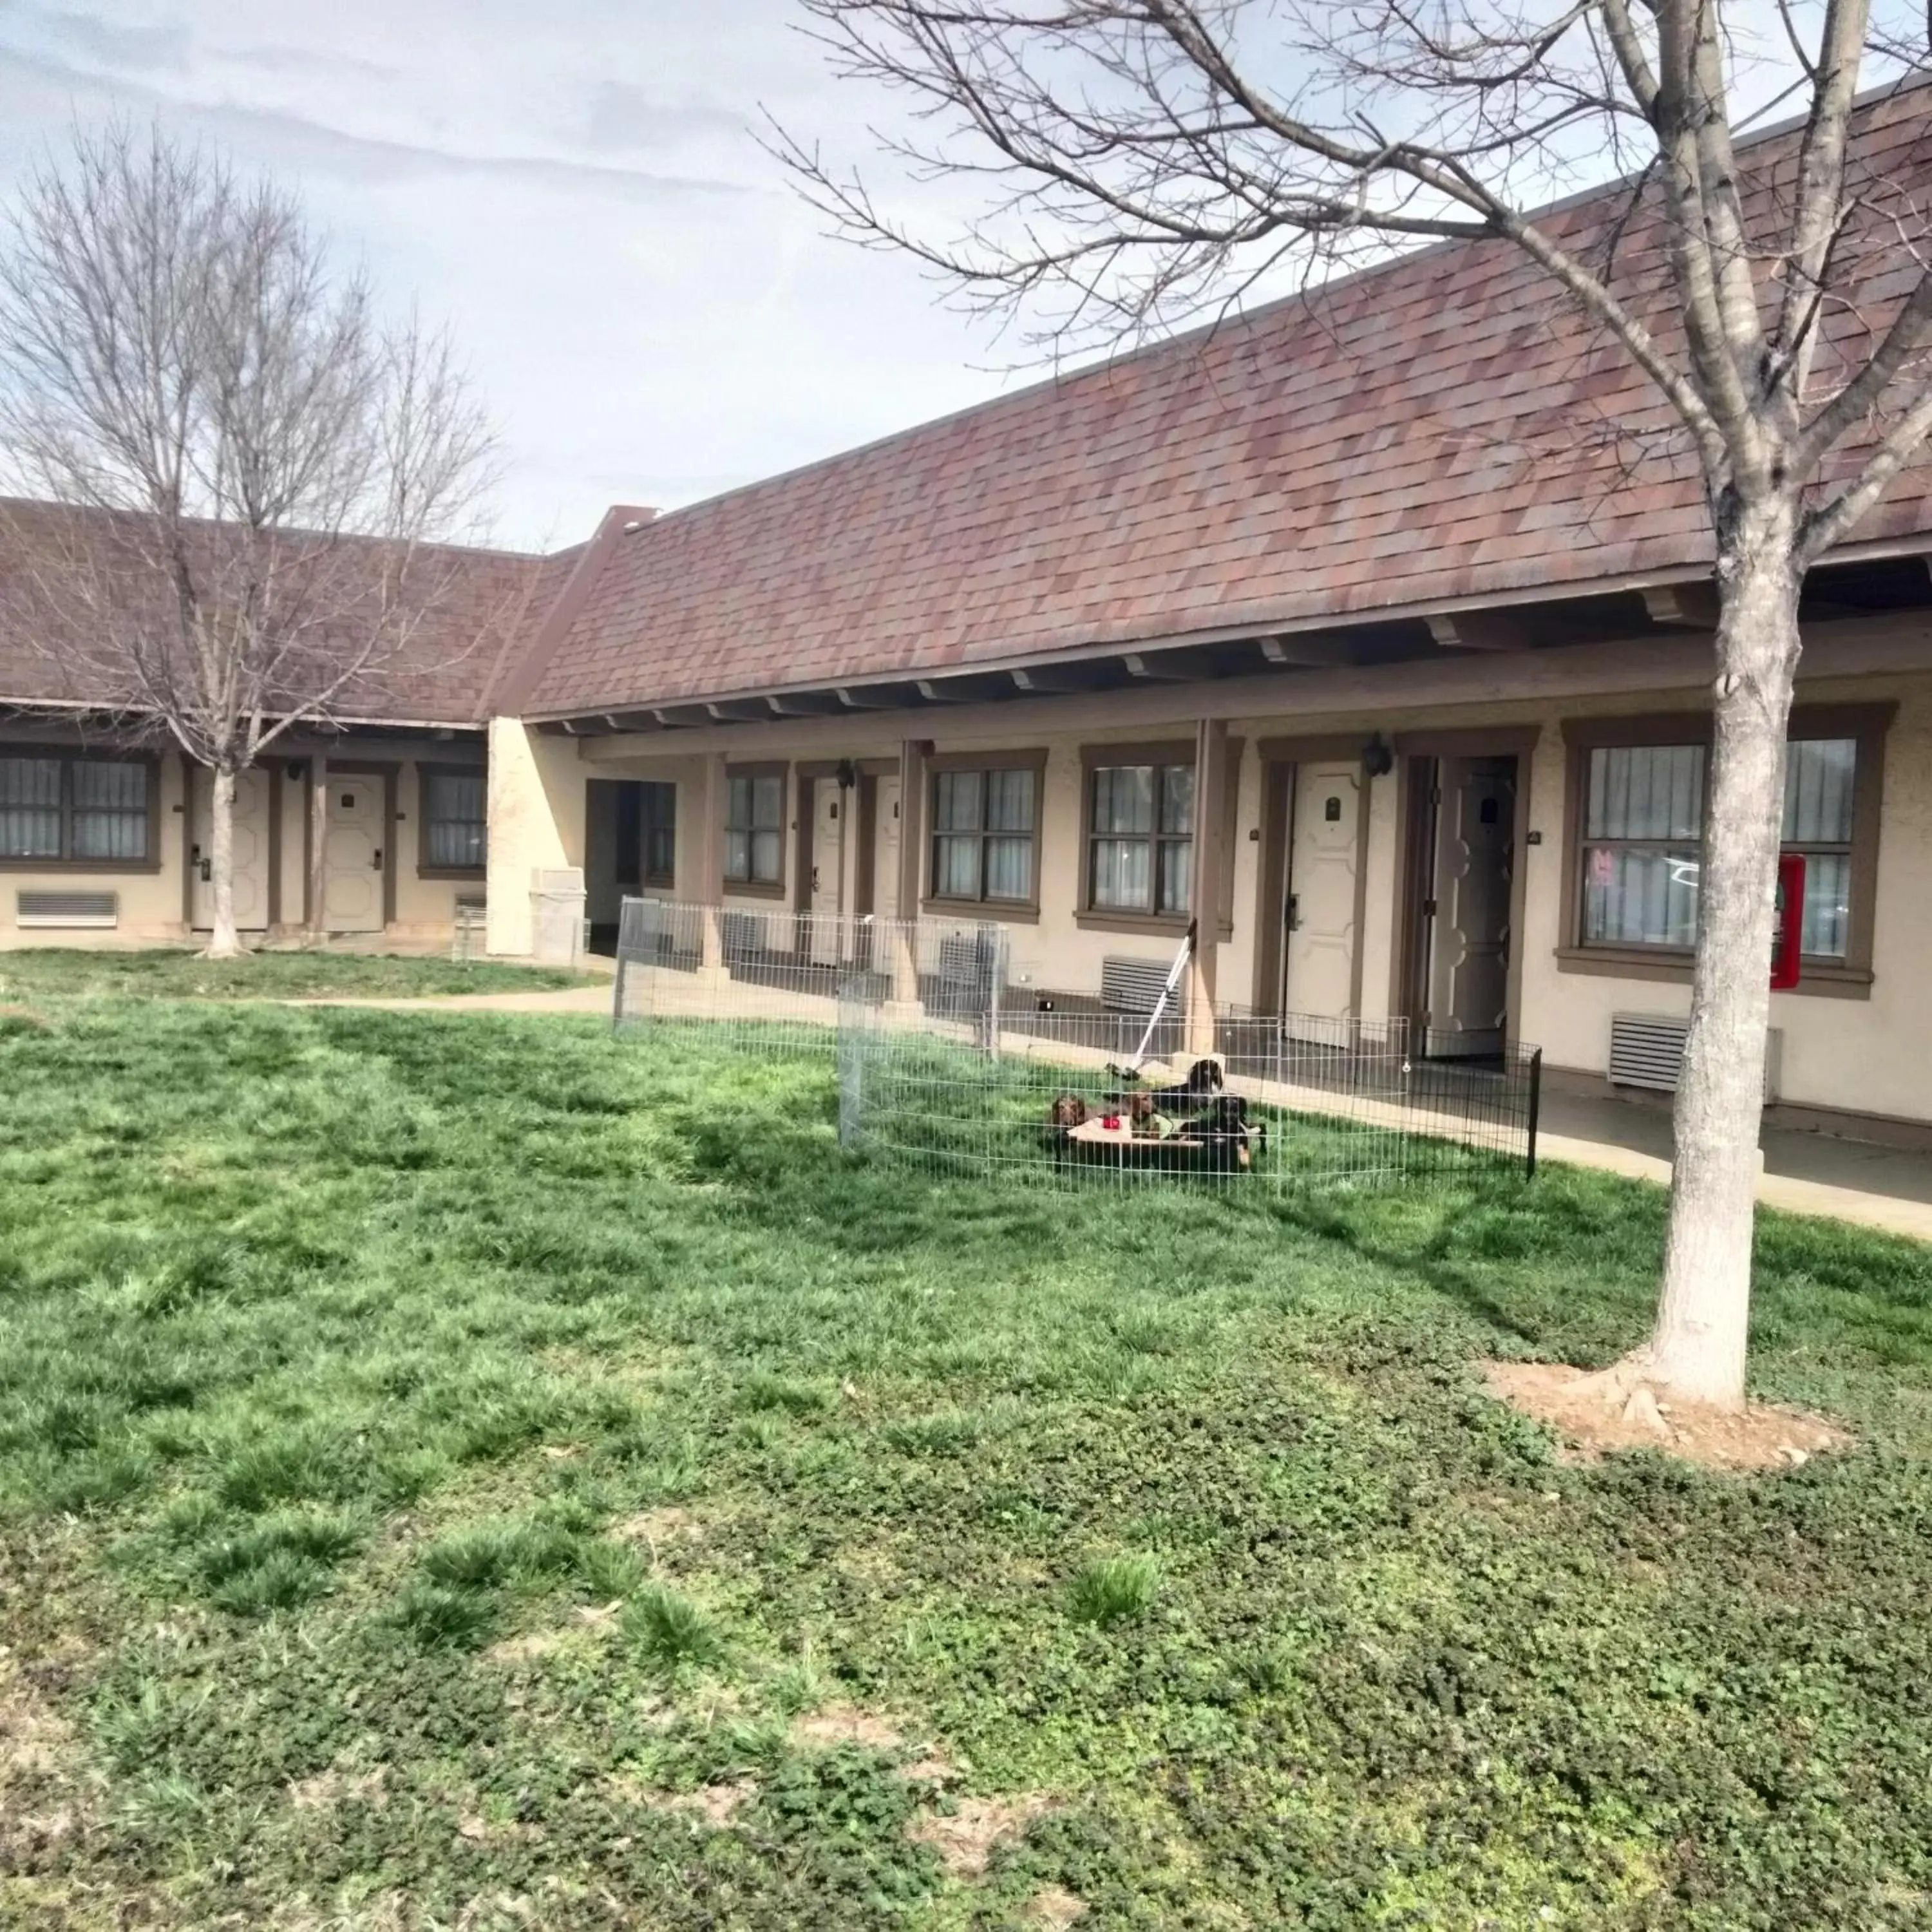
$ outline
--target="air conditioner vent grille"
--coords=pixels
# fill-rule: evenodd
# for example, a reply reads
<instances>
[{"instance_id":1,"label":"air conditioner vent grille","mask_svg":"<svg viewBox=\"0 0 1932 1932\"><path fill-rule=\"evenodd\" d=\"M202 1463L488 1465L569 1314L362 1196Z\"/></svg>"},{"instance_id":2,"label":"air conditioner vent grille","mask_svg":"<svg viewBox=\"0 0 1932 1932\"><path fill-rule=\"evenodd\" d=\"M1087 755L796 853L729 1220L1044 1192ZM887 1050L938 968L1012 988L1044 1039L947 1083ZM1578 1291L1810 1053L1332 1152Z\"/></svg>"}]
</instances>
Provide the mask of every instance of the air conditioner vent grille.
<instances>
[{"instance_id":1,"label":"air conditioner vent grille","mask_svg":"<svg viewBox=\"0 0 1932 1932\"><path fill-rule=\"evenodd\" d=\"M1142 1016L1151 1013L1159 1000L1169 968L1161 961L1122 957L1105 957L1102 963L1101 1004L1106 1010Z\"/></svg>"},{"instance_id":2,"label":"air conditioner vent grille","mask_svg":"<svg viewBox=\"0 0 1932 1932\"><path fill-rule=\"evenodd\" d=\"M1681 1078L1688 1020L1670 1016L1621 1013L1612 1016L1608 1076L1612 1084L1674 1092Z\"/></svg>"},{"instance_id":3,"label":"air conditioner vent grille","mask_svg":"<svg viewBox=\"0 0 1932 1932\"><path fill-rule=\"evenodd\" d=\"M1607 1078L1611 1084L1674 1093L1681 1082L1688 1018L1661 1014L1617 1013L1611 1018ZM1766 1103L1775 1102L1779 1096L1783 1030L1773 1028L1767 1036L1764 1095Z\"/></svg>"},{"instance_id":4,"label":"air conditioner vent grille","mask_svg":"<svg viewBox=\"0 0 1932 1932\"><path fill-rule=\"evenodd\" d=\"M22 890L16 895L16 922L20 928L111 929L118 925L118 895L111 891L56 890Z\"/></svg>"}]
</instances>

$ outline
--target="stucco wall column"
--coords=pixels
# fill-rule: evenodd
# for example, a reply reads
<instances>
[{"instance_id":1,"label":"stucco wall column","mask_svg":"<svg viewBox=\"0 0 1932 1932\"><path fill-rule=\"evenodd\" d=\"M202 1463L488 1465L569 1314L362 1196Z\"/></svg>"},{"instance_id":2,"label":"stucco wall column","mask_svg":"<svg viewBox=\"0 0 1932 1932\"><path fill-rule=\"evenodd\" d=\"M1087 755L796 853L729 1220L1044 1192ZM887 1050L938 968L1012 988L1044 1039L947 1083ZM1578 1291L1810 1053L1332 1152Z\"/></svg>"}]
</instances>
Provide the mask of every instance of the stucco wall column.
<instances>
[{"instance_id":1,"label":"stucco wall column","mask_svg":"<svg viewBox=\"0 0 1932 1932\"><path fill-rule=\"evenodd\" d=\"M487 946L492 956L527 956L533 944L532 894L537 872L583 865L586 795L586 778L574 738L544 734L514 718L500 717L491 721L489 733L488 802L489 835L487 870Z\"/></svg>"}]
</instances>

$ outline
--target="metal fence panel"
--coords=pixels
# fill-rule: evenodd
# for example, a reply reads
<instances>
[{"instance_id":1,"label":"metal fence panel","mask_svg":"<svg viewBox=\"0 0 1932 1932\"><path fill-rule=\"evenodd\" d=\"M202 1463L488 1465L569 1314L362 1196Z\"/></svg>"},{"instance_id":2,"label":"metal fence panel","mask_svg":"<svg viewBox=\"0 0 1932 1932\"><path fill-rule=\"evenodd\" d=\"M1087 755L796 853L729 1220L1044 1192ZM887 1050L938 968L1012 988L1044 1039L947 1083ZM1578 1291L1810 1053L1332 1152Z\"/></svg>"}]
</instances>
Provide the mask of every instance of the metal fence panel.
<instances>
[{"instance_id":1,"label":"metal fence panel","mask_svg":"<svg viewBox=\"0 0 1932 1932\"><path fill-rule=\"evenodd\" d=\"M1178 1006L1149 1029L1146 1015L1044 1002L1013 985L1005 930L992 923L872 920L630 898L622 907L614 1013L618 1028L700 1021L748 1052L821 1058L836 1074L841 1144L869 1157L934 1174L980 1173L1063 1186L1196 1180L1288 1191L1315 1186L1403 1184L1504 1169L1532 1172L1540 1057L1526 1046L1483 1060L1431 1059L1418 1052L1408 1023L1217 1010L1210 1029L1193 1028ZM1147 1068L1130 1072L1145 1036Z\"/></svg>"}]
</instances>

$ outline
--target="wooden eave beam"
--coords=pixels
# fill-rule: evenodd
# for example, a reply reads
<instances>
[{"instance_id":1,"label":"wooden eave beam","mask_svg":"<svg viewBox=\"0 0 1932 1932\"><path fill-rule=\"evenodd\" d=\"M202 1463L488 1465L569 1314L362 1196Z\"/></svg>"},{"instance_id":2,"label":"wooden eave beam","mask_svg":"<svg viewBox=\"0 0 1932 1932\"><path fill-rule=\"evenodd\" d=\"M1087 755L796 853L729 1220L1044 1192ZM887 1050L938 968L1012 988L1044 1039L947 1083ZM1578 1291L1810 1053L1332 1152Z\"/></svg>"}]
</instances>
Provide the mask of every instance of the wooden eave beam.
<instances>
[{"instance_id":1,"label":"wooden eave beam","mask_svg":"<svg viewBox=\"0 0 1932 1932\"><path fill-rule=\"evenodd\" d=\"M770 716L782 718L816 717L838 715L846 709L836 695L825 692L800 692L769 697L764 700Z\"/></svg>"},{"instance_id":2,"label":"wooden eave beam","mask_svg":"<svg viewBox=\"0 0 1932 1932\"><path fill-rule=\"evenodd\" d=\"M1132 652L1125 654L1120 662L1130 679L1138 682L1196 682L1215 675L1210 666L1198 663L1190 663L1177 653L1154 656Z\"/></svg>"},{"instance_id":3,"label":"wooden eave beam","mask_svg":"<svg viewBox=\"0 0 1932 1932\"><path fill-rule=\"evenodd\" d=\"M1501 614L1484 611L1444 613L1431 615L1426 620L1433 642L1442 649L1486 652L1516 652L1531 649L1531 640L1518 622Z\"/></svg>"},{"instance_id":4,"label":"wooden eave beam","mask_svg":"<svg viewBox=\"0 0 1932 1932\"><path fill-rule=\"evenodd\" d=\"M903 699L892 696L886 688L874 686L845 687L836 687L837 698L842 706L848 710L879 710L908 709Z\"/></svg>"},{"instance_id":5,"label":"wooden eave beam","mask_svg":"<svg viewBox=\"0 0 1932 1932\"><path fill-rule=\"evenodd\" d=\"M1718 619L1718 601L1714 585L1700 580L1685 584L1651 586L1641 592L1646 614L1652 623L1663 628L1704 631L1714 631Z\"/></svg>"},{"instance_id":6,"label":"wooden eave beam","mask_svg":"<svg viewBox=\"0 0 1932 1932\"><path fill-rule=\"evenodd\" d=\"M1325 668L1352 666L1358 661L1353 649L1346 640L1332 638L1291 636L1268 636L1256 640L1262 657L1270 664L1283 668Z\"/></svg>"},{"instance_id":7,"label":"wooden eave beam","mask_svg":"<svg viewBox=\"0 0 1932 1932\"><path fill-rule=\"evenodd\" d=\"M1023 670L1016 669L1010 673L1016 689L1028 695L1074 694L1090 691L1094 687L1071 672L1037 668Z\"/></svg>"}]
</instances>

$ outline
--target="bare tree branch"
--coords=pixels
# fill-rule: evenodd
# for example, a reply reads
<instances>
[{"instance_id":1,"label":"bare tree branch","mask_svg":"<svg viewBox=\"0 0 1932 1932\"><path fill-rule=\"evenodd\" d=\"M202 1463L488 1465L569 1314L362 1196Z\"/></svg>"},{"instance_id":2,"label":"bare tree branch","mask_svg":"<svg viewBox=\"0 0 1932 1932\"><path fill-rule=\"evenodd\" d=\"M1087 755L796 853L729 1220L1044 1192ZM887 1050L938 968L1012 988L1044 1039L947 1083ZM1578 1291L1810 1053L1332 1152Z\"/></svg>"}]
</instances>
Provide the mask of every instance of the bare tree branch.
<instances>
[{"instance_id":1,"label":"bare tree branch","mask_svg":"<svg viewBox=\"0 0 1932 1932\"><path fill-rule=\"evenodd\" d=\"M292 198L269 184L244 182L211 152L115 126L35 171L0 260L0 456L13 488L84 514L18 519L14 536L38 604L37 640L79 694L158 727L225 784L291 729L334 721L405 658L454 584L454 565L440 542L465 532L490 476L494 440L447 340L414 319L386 328L362 274L339 268ZM216 949L234 944L218 882Z\"/></svg>"}]
</instances>

